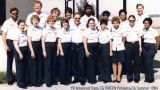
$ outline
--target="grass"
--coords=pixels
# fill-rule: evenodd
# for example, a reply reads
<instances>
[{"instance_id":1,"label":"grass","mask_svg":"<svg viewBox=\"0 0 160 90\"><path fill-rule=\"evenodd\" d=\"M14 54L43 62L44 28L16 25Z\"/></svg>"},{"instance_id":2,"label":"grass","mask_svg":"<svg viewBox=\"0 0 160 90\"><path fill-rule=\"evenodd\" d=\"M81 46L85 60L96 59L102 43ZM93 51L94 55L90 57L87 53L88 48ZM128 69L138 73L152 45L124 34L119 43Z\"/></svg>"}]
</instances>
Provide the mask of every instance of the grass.
<instances>
[{"instance_id":1,"label":"grass","mask_svg":"<svg viewBox=\"0 0 160 90\"><path fill-rule=\"evenodd\" d=\"M7 83L6 74L5 72L0 72L0 84Z\"/></svg>"}]
</instances>

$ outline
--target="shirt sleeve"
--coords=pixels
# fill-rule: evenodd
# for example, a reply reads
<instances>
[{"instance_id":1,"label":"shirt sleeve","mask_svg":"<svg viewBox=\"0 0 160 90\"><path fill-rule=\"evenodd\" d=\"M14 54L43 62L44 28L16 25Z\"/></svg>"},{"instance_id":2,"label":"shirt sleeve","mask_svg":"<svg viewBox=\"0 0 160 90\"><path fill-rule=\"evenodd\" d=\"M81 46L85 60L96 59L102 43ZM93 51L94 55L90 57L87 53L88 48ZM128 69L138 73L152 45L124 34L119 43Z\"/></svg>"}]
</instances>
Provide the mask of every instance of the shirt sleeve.
<instances>
[{"instance_id":1,"label":"shirt sleeve","mask_svg":"<svg viewBox=\"0 0 160 90\"><path fill-rule=\"evenodd\" d=\"M6 32L8 31L8 26L6 21L5 21L1 28L1 31Z\"/></svg>"}]
</instances>

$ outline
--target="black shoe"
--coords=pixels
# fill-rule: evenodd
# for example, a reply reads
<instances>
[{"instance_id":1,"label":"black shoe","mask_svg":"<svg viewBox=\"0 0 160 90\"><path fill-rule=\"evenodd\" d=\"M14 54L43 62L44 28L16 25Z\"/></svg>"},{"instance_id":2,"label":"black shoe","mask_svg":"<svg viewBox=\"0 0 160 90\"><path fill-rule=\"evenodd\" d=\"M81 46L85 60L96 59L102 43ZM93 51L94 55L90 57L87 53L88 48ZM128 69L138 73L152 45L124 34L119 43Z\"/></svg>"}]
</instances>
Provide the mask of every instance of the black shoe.
<instances>
[{"instance_id":1,"label":"black shoe","mask_svg":"<svg viewBox=\"0 0 160 90\"><path fill-rule=\"evenodd\" d=\"M128 80L127 79L128 83L130 83L134 80Z\"/></svg>"},{"instance_id":2,"label":"black shoe","mask_svg":"<svg viewBox=\"0 0 160 90\"><path fill-rule=\"evenodd\" d=\"M135 83L139 83L140 80L135 80L134 79Z\"/></svg>"},{"instance_id":3,"label":"black shoe","mask_svg":"<svg viewBox=\"0 0 160 90\"><path fill-rule=\"evenodd\" d=\"M62 82L60 84L64 85L68 85L70 84L66 82Z\"/></svg>"},{"instance_id":4,"label":"black shoe","mask_svg":"<svg viewBox=\"0 0 160 90\"><path fill-rule=\"evenodd\" d=\"M80 83L83 87L84 86L86 82L85 81L81 81Z\"/></svg>"},{"instance_id":5,"label":"black shoe","mask_svg":"<svg viewBox=\"0 0 160 90\"><path fill-rule=\"evenodd\" d=\"M27 86L25 85L17 85L18 87L23 89L27 89Z\"/></svg>"},{"instance_id":6,"label":"black shoe","mask_svg":"<svg viewBox=\"0 0 160 90\"><path fill-rule=\"evenodd\" d=\"M78 80L73 80L72 83L78 83L80 81Z\"/></svg>"},{"instance_id":7,"label":"black shoe","mask_svg":"<svg viewBox=\"0 0 160 90\"><path fill-rule=\"evenodd\" d=\"M57 84L59 83L56 82L52 83L52 85L59 85Z\"/></svg>"},{"instance_id":8,"label":"black shoe","mask_svg":"<svg viewBox=\"0 0 160 90\"><path fill-rule=\"evenodd\" d=\"M53 85L49 84L46 84L47 87L51 87Z\"/></svg>"},{"instance_id":9,"label":"black shoe","mask_svg":"<svg viewBox=\"0 0 160 90\"><path fill-rule=\"evenodd\" d=\"M153 80L148 80L148 83L153 83L155 81Z\"/></svg>"},{"instance_id":10,"label":"black shoe","mask_svg":"<svg viewBox=\"0 0 160 90\"><path fill-rule=\"evenodd\" d=\"M117 82L117 80L112 80L113 83Z\"/></svg>"},{"instance_id":11,"label":"black shoe","mask_svg":"<svg viewBox=\"0 0 160 90\"><path fill-rule=\"evenodd\" d=\"M14 82L8 82L8 85L13 85Z\"/></svg>"},{"instance_id":12,"label":"black shoe","mask_svg":"<svg viewBox=\"0 0 160 90\"><path fill-rule=\"evenodd\" d=\"M92 81L87 83L93 84L97 83L95 82L97 81Z\"/></svg>"},{"instance_id":13,"label":"black shoe","mask_svg":"<svg viewBox=\"0 0 160 90\"><path fill-rule=\"evenodd\" d=\"M122 80L118 81L117 79L117 83L120 83L121 81Z\"/></svg>"},{"instance_id":14,"label":"black shoe","mask_svg":"<svg viewBox=\"0 0 160 90\"><path fill-rule=\"evenodd\" d=\"M37 84L33 86L37 87L41 87L43 85L41 84Z\"/></svg>"}]
</instances>

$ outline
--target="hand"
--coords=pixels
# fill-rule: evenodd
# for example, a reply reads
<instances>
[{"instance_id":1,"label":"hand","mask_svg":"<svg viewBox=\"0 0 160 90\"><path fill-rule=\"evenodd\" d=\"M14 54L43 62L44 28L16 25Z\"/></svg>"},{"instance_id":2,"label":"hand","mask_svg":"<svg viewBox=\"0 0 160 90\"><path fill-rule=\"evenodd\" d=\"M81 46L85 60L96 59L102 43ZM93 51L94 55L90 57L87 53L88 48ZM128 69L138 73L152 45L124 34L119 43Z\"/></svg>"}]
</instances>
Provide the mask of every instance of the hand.
<instances>
[{"instance_id":1,"label":"hand","mask_svg":"<svg viewBox=\"0 0 160 90\"><path fill-rule=\"evenodd\" d=\"M64 52L62 50L60 53L61 56L64 56Z\"/></svg>"},{"instance_id":2,"label":"hand","mask_svg":"<svg viewBox=\"0 0 160 90\"><path fill-rule=\"evenodd\" d=\"M35 59L35 55L34 52L31 52L31 58L34 59Z\"/></svg>"},{"instance_id":3,"label":"hand","mask_svg":"<svg viewBox=\"0 0 160 90\"><path fill-rule=\"evenodd\" d=\"M47 56L46 51L44 51L43 54L44 58L48 57Z\"/></svg>"},{"instance_id":4,"label":"hand","mask_svg":"<svg viewBox=\"0 0 160 90\"><path fill-rule=\"evenodd\" d=\"M7 54L7 51L10 51L9 47L6 45L5 47L5 51Z\"/></svg>"},{"instance_id":5,"label":"hand","mask_svg":"<svg viewBox=\"0 0 160 90\"><path fill-rule=\"evenodd\" d=\"M23 55L21 54L19 54L19 59L22 60L23 59Z\"/></svg>"},{"instance_id":6,"label":"hand","mask_svg":"<svg viewBox=\"0 0 160 90\"><path fill-rule=\"evenodd\" d=\"M112 51L108 54L111 56L113 55Z\"/></svg>"},{"instance_id":7,"label":"hand","mask_svg":"<svg viewBox=\"0 0 160 90\"><path fill-rule=\"evenodd\" d=\"M140 53L142 53L142 48L139 48Z\"/></svg>"},{"instance_id":8,"label":"hand","mask_svg":"<svg viewBox=\"0 0 160 90\"><path fill-rule=\"evenodd\" d=\"M61 54L60 53L58 49L57 52L57 56Z\"/></svg>"},{"instance_id":9,"label":"hand","mask_svg":"<svg viewBox=\"0 0 160 90\"><path fill-rule=\"evenodd\" d=\"M87 51L85 54L88 59L92 54L91 53Z\"/></svg>"}]
</instances>

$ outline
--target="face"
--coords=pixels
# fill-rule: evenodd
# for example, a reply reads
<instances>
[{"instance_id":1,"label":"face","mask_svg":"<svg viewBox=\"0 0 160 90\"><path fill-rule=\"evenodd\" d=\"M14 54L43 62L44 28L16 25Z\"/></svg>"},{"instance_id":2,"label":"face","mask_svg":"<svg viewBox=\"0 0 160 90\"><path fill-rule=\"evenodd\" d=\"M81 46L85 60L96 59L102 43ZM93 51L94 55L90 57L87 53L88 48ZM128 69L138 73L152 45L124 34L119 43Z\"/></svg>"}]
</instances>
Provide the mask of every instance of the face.
<instances>
[{"instance_id":1,"label":"face","mask_svg":"<svg viewBox=\"0 0 160 90\"><path fill-rule=\"evenodd\" d=\"M18 17L18 11L14 10L16 11L12 11L10 14L11 18L13 19L17 19Z\"/></svg>"},{"instance_id":2,"label":"face","mask_svg":"<svg viewBox=\"0 0 160 90\"><path fill-rule=\"evenodd\" d=\"M63 22L62 24L63 28L67 29L69 24L67 22Z\"/></svg>"},{"instance_id":3,"label":"face","mask_svg":"<svg viewBox=\"0 0 160 90\"><path fill-rule=\"evenodd\" d=\"M39 22L35 17L32 21L32 24L35 26L37 26Z\"/></svg>"},{"instance_id":4,"label":"face","mask_svg":"<svg viewBox=\"0 0 160 90\"><path fill-rule=\"evenodd\" d=\"M107 26L106 24L101 24L101 29L104 30L108 27Z\"/></svg>"},{"instance_id":5,"label":"face","mask_svg":"<svg viewBox=\"0 0 160 90\"><path fill-rule=\"evenodd\" d=\"M66 12L65 15L67 19L73 18L72 17L72 13Z\"/></svg>"},{"instance_id":6,"label":"face","mask_svg":"<svg viewBox=\"0 0 160 90\"><path fill-rule=\"evenodd\" d=\"M88 26L90 29L94 29L95 27L95 21L91 20L90 20L88 24Z\"/></svg>"},{"instance_id":7,"label":"face","mask_svg":"<svg viewBox=\"0 0 160 90\"><path fill-rule=\"evenodd\" d=\"M56 11L52 13L52 16L55 17L56 20L59 16L59 13L60 12Z\"/></svg>"},{"instance_id":8,"label":"face","mask_svg":"<svg viewBox=\"0 0 160 90\"><path fill-rule=\"evenodd\" d=\"M102 19L108 20L110 18L106 15L102 16Z\"/></svg>"},{"instance_id":9,"label":"face","mask_svg":"<svg viewBox=\"0 0 160 90\"><path fill-rule=\"evenodd\" d=\"M114 21L113 24L114 28L117 29L119 28L120 23L116 21Z\"/></svg>"},{"instance_id":10,"label":"face","mask_svg":"<svg viewBox=\"0 0 160 90\"><path fill-rule=\"evenodd\" d=\"M87 15L91 15L91 8L87 7L89 8L86 8L86 13Z\"/></svg>"},{"instance_id":11,"label":"face","mask_svg":"<svg viewBox=\"0 0 160 90\"><path fill-rule=\"evenodd\" d=\"M42 6L39 4L34 4L34 8L33 6L35 12L41 12L41 10Z\"/></svg>"},{"instance_id":12,"label":"face","mask_svg":"<svg viewBox=\"0 0 160 90\"><path fill-rule=\"evenodd\" d=\"M120 19L123 21L127 20L126 19L126 15L123 11L120 15Z\"/></svg>"},{"instance_id":13,"label":"face","mask_svg":"<svg viewBox=\"0 0 160 90\"><path fill-rule=\"evenodd\" d=\"M145 21L144 24L145 29L147 29L151 26L149 22L147 21Z\"/></svg>"},{"instance_id":14,"label":"face","mask_svg":"<svg viewBox=\"0 0 160 90\"><path fill-rule=\"evenodd\" d=\"M74 22L76 25L80 24L80 15L78 14L77 13L74 17Z\"/></svg>"},{"instance_id":15,"label":"face","mask_svg":"<svg viewBox=\"0 0 160 90\"><path fill-rule=\"evenodd\" d=\"M138 5L137 10L138 15L142 15L143 14L143 10L144 10L143 6L139 6Z\"/></svg>"},{"instance_id":16,"label":"face","mask_svg":"<svg viewBox=\"0 0 160 90\"><path fill-rule=\"evenodd\" d=\"M26 30L25 29L25 24L26 23L22 22L18 25L18 28L22 31Z\"/></svg>"},{"instance_id":17,"label":"face","mask_svg":"<svg viewBox=\"0 0 160 90\"><path fill-rule=\"evenodd\" d=\"M53 27L54 23L53 19L52 21L51 19L48 23L49 26L52 27Z\"/></svg>"},{"instance_id":18,"label":"face","mask_svg":"<svg viewBox=\"0 0 160 90\"><path fill-rule=\"evenodd\" d=\"M130 26L134 26L135 24L135 19L132 17L130 17L128 21L129 21L129 24Z\"/></svg>"}]
</instances>

